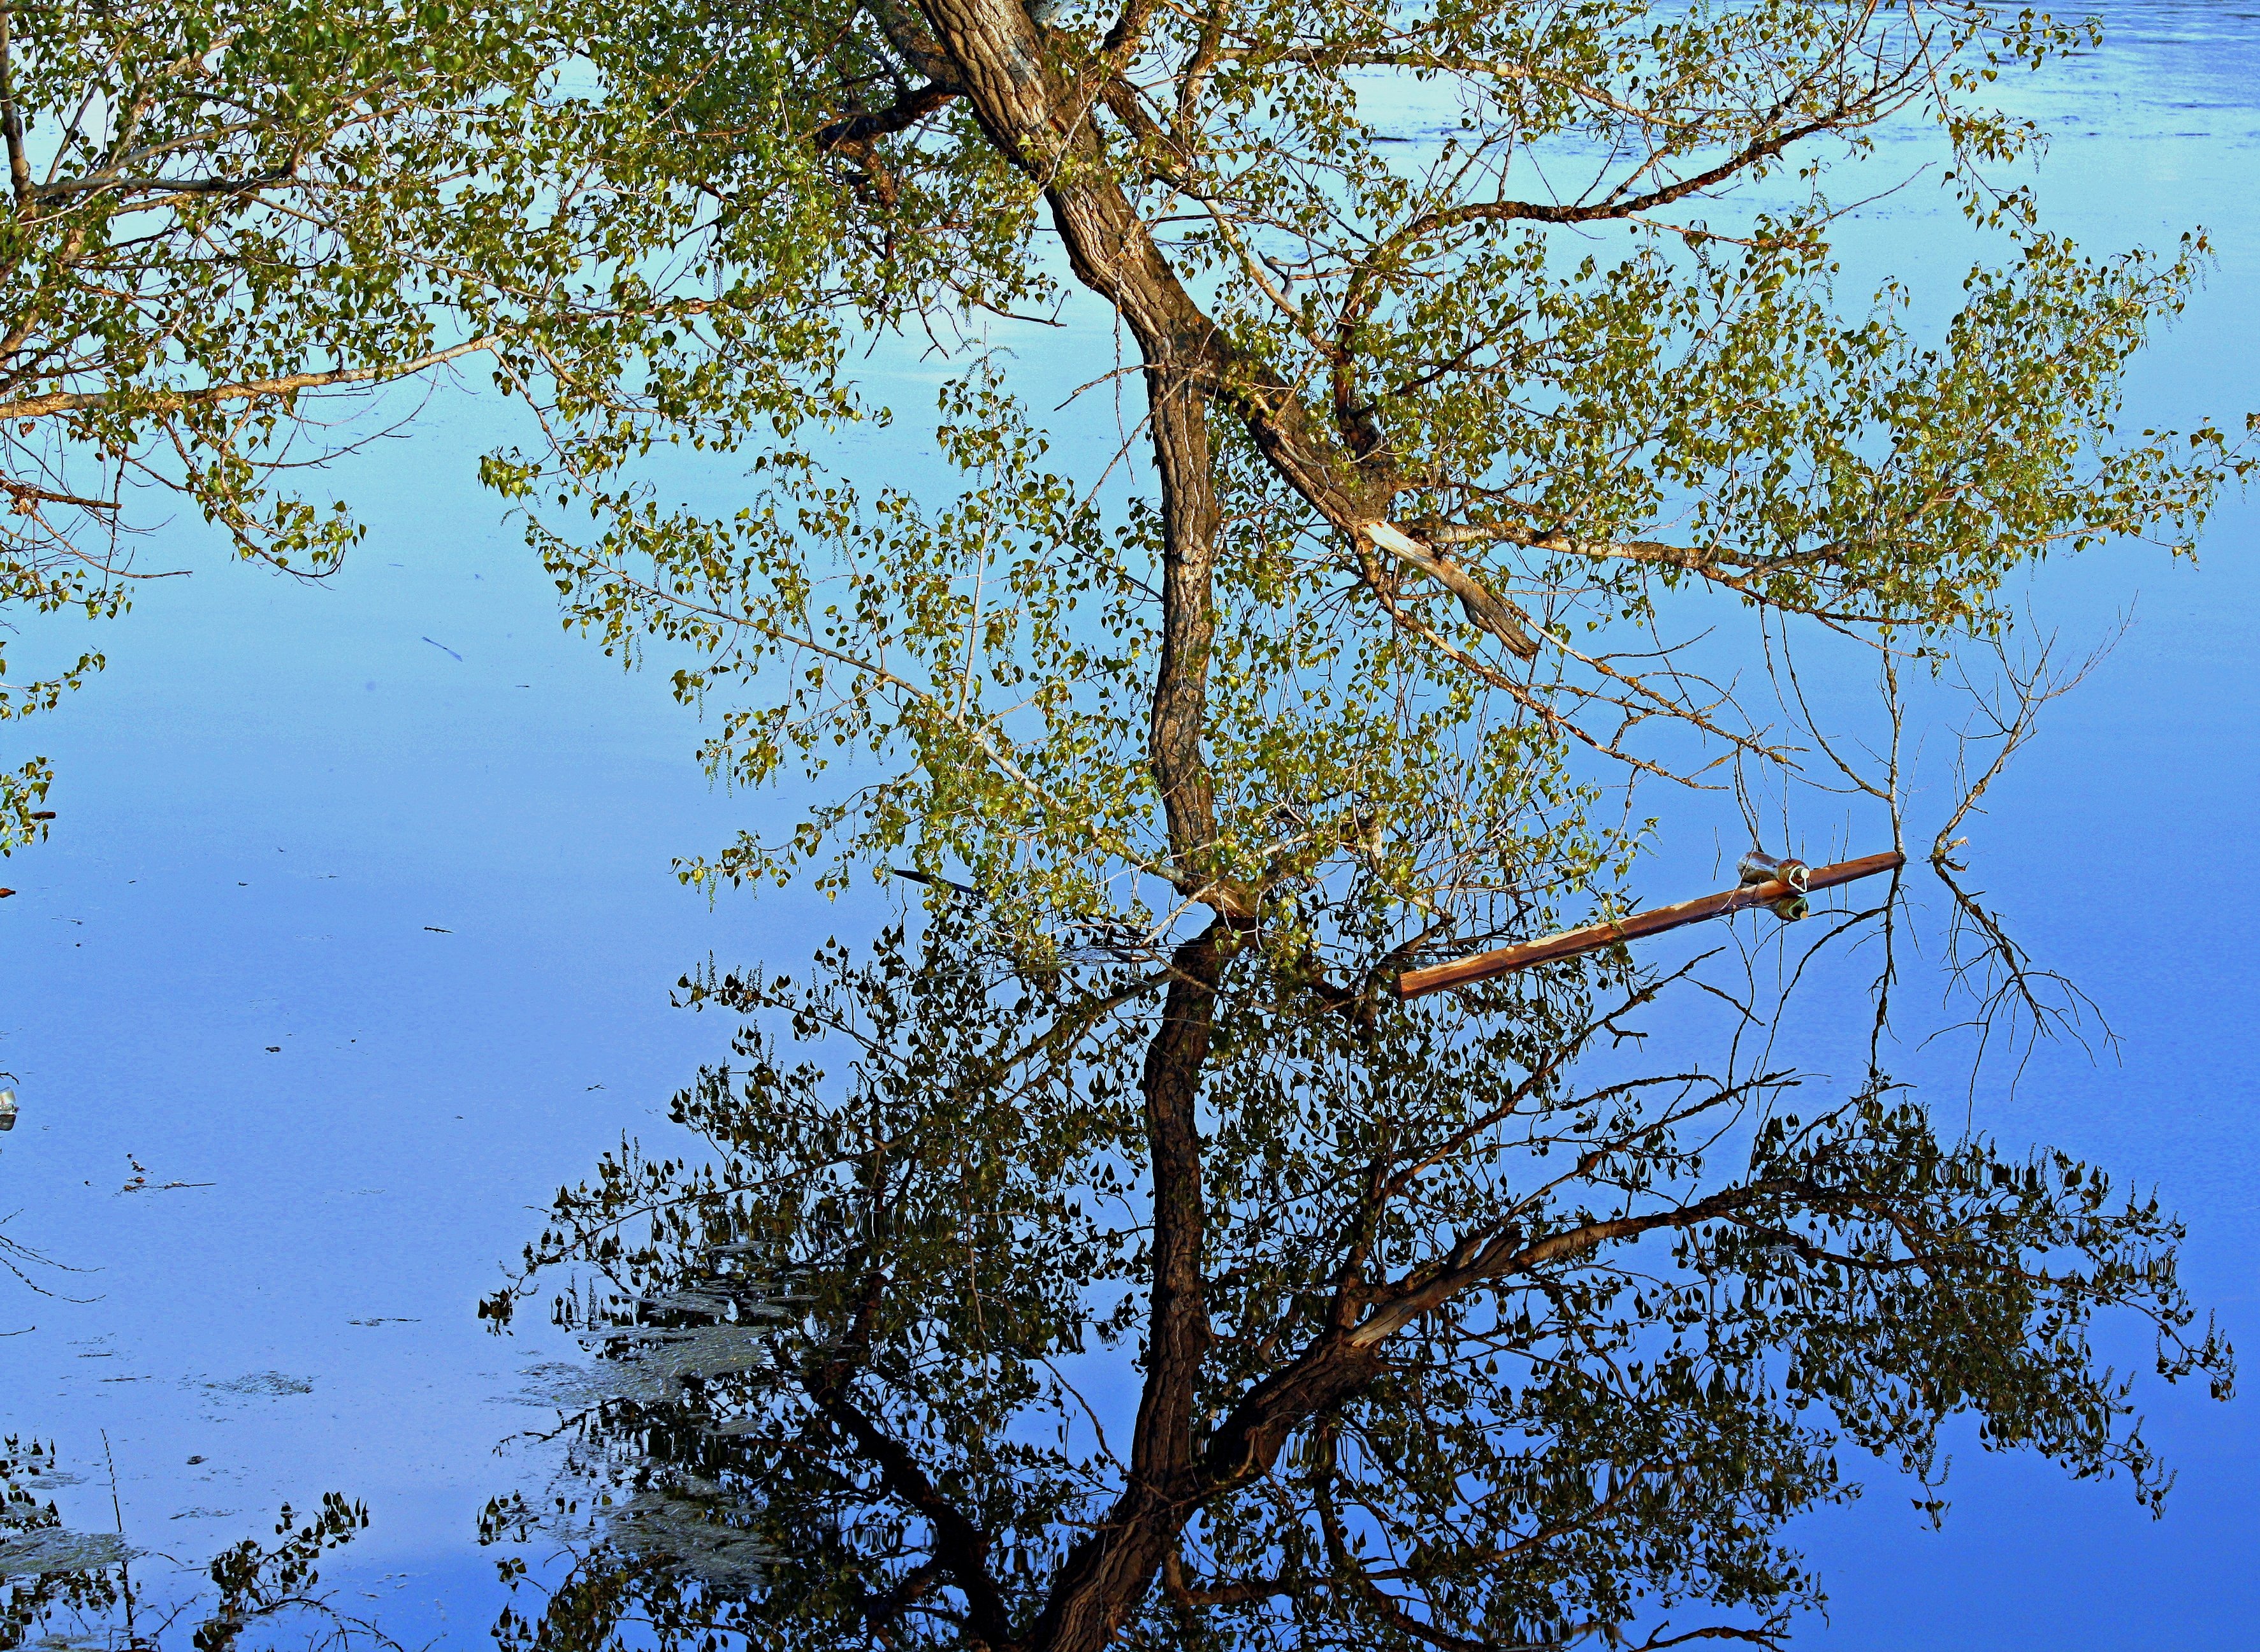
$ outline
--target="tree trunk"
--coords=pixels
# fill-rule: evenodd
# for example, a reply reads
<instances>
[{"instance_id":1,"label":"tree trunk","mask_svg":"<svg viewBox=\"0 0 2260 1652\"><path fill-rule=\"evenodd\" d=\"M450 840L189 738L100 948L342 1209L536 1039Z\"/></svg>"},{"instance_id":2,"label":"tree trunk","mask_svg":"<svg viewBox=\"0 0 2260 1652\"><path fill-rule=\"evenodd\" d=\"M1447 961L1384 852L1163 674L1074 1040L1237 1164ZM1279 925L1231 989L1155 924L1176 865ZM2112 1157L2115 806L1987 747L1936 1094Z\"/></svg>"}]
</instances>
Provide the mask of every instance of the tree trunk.
<instances>
[{"instance_id":1,"label":"tree trunk","mask_svg":"<svg viewBox=\"0 0 2260 1652\"><path fill-rule=\"evenodd\" d=\"M1209 397L1222 387L1231 354L1213 325L1185 290L1109 171L1076 89L1048 61L1040 36L1016 0L923 0L923 10L991 140L1042 185L1076 275L1122 316L1145 365L1153 453L1162 495L1162 644L1149 711L1149 762L1166 817L1172 874L1180 888L1219 911L1219 919L1173 954L1173 979L1141 1076L1153 1194L1152 1277L1143 1384L1132 1444L1129 1481L1098 1528L1069 1551L1042 1611L1019 1643L1024 1652L1100 1652L1141 1607L1198 1501L1205 1473L1193 1449L1192 1413L1210 1337L1205 1272L1205 1217L1198 1108L1212 1032L1216 990L1234 926L1248 920L1245 901L1217 877L1214 783L1202 748L1214 616L1215 538L1220 523L1207 417ZM1357 514L1324 461L1282 468L1324 492L1338 519Z\"/></svg>"},{"instance_id":2,"label":"tree trunk","mask_svg":"<svg viewBox=\"0 0 2260 1652\"><path fill-rule=\"evenodd\" d=\"M1148 1050L1141 1079L1154 1190L1152 1265L1144 1379L1132 1444L1129 1481L1099 1527L1069 1551L1043 1610L1020 1644L1028 1652L1101 1652L1143 1603L1194 1505L1201 1481L1191 1431L1193 1406L1210 1338L1203 1254L1205 1218L1197 1109L1212 1033L1215 989L1227 943L1227 927L1220 921L1176 949L1162 1021Z\"/></svg>"}]
</instances>

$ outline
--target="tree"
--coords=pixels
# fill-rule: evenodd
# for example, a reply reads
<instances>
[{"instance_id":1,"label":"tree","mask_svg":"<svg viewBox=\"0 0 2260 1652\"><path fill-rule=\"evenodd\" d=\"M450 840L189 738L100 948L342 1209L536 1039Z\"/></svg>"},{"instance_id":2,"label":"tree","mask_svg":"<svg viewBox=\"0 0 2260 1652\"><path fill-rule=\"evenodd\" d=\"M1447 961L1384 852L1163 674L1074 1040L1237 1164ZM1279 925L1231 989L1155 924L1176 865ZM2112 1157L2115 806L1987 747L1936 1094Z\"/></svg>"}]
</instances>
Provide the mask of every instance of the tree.
<instances>
[{"instance_id":1,"label":"tree","mask_svg":"<svg viewBox=\"0 0 2260 1652\"><path fill-rule=\"evenodd\" d=\"M712 1156L647 1159L630 1144L560 1198L520 1279L488 1305L499 1319L561 1264L588 1270L558 1311L622 1375L568 1418L570 1535L594 1540L538 1612L504 1615L504 1645L560 1652L644 1643L690 1648L727 1633L752 1646L1498 1648L1723 1637L1773 1645L1820 1590L1779 1535L1789 1515L1854 1493L1842 1458L1861 1448L1937 1484L1942 1423L1974 1412L1989 1447L2041 1450L2082 1477L2124 1471L2154 1506L2168 1480L2088 1334L2099 1314L2137 1314L2156 1329L2160 1372L2228 1379L2227 1350L2192 1325L2173 1269L2178 1226L2068 1156L1942 1138L1925 1111L1881 1080L1835 1095L1746 1049L1718 1068L1591 1073L1595 1048L1631 1033L1669 981L1594 986L1573 970L1379 1017L1367 1035L1245 948L1219 978L1197 1165L1174 1190L1151 1124L1153 1016L1091 1032L1094 1005L1138 996L1119 969L1088 969L1031 994L976 913L947 910L915 952L894 932L868 963L834 949L806 985L756 976L701 981L693 998L747 1014L742 1070L711 1069L673 1107ZM1201 1316L1162 1341L1155 1274L1172 1222L1201 1228ZM490 1537L552 1522L521 1498L490 1508ZM1124 1355L1142 1339L1142 1383L1126 1439ZM613 1511L593 1535L580 1508Z\"/></svg>"},{"instance_id":2,"label":"tree","mask_svg":"<svg viewBox=\"0 0 2260 1652\"><path fill-rule=\"evenodd\" d=\"M719 518L675 504L634 461L662 436L728 443L747 427L697 374L683 399L490 461L506 493L590 505L595 530L529 521L575 618L614 650L671 650L677 694L719 710L708 762L745 784L855 754L870 773L782 836L750 833L683 873L707 881L904 869L980 910L1033 1007L1017 1011L952 948L802 999L748 980L704 989L843 1042L855 1076L837 1091L756 1043L745 1097L716 1074L679 1106L721 1155L709 1169L626 1157L561 1202L521 1291L571 1262L617 1270L628 1318L737 1312L704 1248L757 1236L812 1303L784 1341L783 1399L732 1385L597 1412L591 1449L624 1440L638 1475L742 1476L797 1559L736 1623L771 1634L1052 1649L1139 1641L1497 1648L1620 1631L1674 1599L1719 1610L1692 1632L1769 1639L1811 1586L1770 1538L1785 1513L1836 1493L1835 1438L1926 1468L1941 1420L1972 1410L1990 1440L2161 1484L2078 1327L2105 1305L2155 1320L2166 1374L2228 1371L2214 1341L2183 1348L2170 1221L2074 1164L1944 1138L1887 1075L1888 950L1862 1082L1814 1106L1744 1044L1618 1073L1592 1048L1680 980L1604 958L1419 1010L1390 1002L1406 962L1622 901L1657 786L1686 820L1709 785L1771 798L1798 835L1831 786L1902 846L1910 695L2004 650L2006 753L2054 684L2017 663L2013 578L2041 560L2135 538L2185 549L2242 449L2220 431L2119 433L2125 364L2189 290L2206 250L2090 259L1993 180L2037 135L1982 104L1997 75L2039 66L2091 33L1980 4L1443 5L847 0L784 7L626 6L583 51L611 98L664 114L662 141L618 158L646 187L720 196L722 224L776 214L747 247L811 295L755 347L777 387L744 508ZM1842 299L1832 186L1892 123L1927 126L1983 256L1948 314L1897 285ZM849 364L890 333L954 362L938 441L967 481L954 502L859 487L823 463L828 425L866 416ZM1115 463L1062 475L1025 402L1019 329L1096 308L1121 344L1104 385L1141 385ZM1028 1417L1072 1410L1048 1376L1115 1285L1138 1349L1135 1419L1117 1459L1029 1443ZM588 1577L528 1634L594 1645L655 1577L664 1563ZM1874 726L1815 718L1795 665L1836 648L1879 685ZM1737 615L1766 647L1774 706L1714 675L1697 634ZM2014 943L1950 885L1996 983L2045 1017ZM677 128L761 136L725 189L668 148ZM1980 757L1930 852L1950 878L1953 830L1996 769ZM1831 933L1910 920L1900 885Z\"/></svg>"},{"instance_id":3,"label":"tree","mask_svg":"<svg viewBox=\"0 0 2260 1652\"><path fill-rule=\"evenodd\" d=\"M790 1349L807 1445L753 1430L744 1452L828 1452L819 1488L861 1523L785 1527L828 1545L803 1623L1033 1648L1205 1636L1480 1646L1629 1622L1658 1597L1712 1602L1720 1631L1764 1637L1804 1591L1769 1533L1834 1483L1800 1398L1824 1394L1833 1431L1923 1465L1940 1419L1974 1409L1994 1438L2159 1484L2079 1333L2092 1309L2131 1306L2162 1327L2167 1371L2228 1372L2213 1341L2182 1348L2169 1221L2078 1167L1943 1140L1882 1070L1883 1005L1864 1080L1789 1123L1783 1070L1729 1055L1609 1076L1591 1046L1672 985L1608 959L1421 1010L1388 1001L1405 962L1622 899L1643 833L1631 787L1734 784L1805 821L1820 783L1844 785L1901 841L1899 747L1861 761L1784 670L1775 712L1713 680L1692 633L1740 613L1771 647L1865 648L1894 734L1906 677L2013 629L2009 581L2040 558L2142 536L2186 547L2241 453L2222 433L2118 434L2124 364L2188 289L2204 252L2090 260L1991 180L2034 136L1981 104L1985 82L2073 44L2072 30L1971 3L1320 6L1260 0L1023 7L1015 0L619 1L617 4L9 9L6 104L19 279L5 401L19 529L7 590L21 601L117 606L118 476L179 489L242 543L302 570L328 567L353 529L275 486L312 390L379 381L480 352L539 421L483 472L528 518L574 619L615 649L686 647L676 690L721 712L708 760L733 782L868 753L877 779L685 869L705 880L907 869L978 903L1032 1008L937 941L798 1013L853 1044L859 1013L884 1028L846 1097L756 1062L752 1100L684 1113L730 1146L712 1183L659 1174L660 1249L609 1252L609 1183L565 1201L547 1262L583 1258L697 1283L713 1212L755 1223L814 1301ZM1899 288L1842 303L1827 185L1891 122L1928 123L1986 255L1942 318ZM940 442L968 481L954 502L857 488L821 462L839 426L878 418L852 367L882 334L916 332L952 364ZM1097 307L1142 395L1119 465L1062 475L1017 389L1012 328ZM1137 1412L1120 1468L1037 1453L998 1421L1114 1284L1139 1339ZM939 1262L851 1225L904 1210L963 1248L968 1176L1021 1212L1003 1291L1020 1317L951 1374L896 1359L933 1325L958 1359ZM675 506L641 461L663 443L752 451L754 495L721 519ZM1078 1212L1121 1186L1135 1245ZM8 804L20 838L46 771L32 767ZM1487 1555L1511 1531L1536 1570ZM50 703L68 669L10 703Z\"/></svg>"},{"instance_id":4,"label":"tree","mask_svg":"<svg viewBox=\"0 0 2260 1652\"><path fill-rule=\"evenodd\" d=\"M397 1652L397 1644L370 1624L339 1611L319 1585L318 1562L350 1541L370 1523L365 1506L331 1491L303 1526L287 1502L280 1510L273 1548L247 1537L221 1552L206 1569L215 1593L152 1591L134 1581L133 1562L147 1554L129 1545L123 1532L87 1534L67 1530L54 1500L40 1501L44 1491L76 1477L60 1473L53 1446L10 1435L0 1447L0 1652L35 1644L160 1648L185 1627L195 1652L233 1652L247 1631L303 1630L306 1647L340 1652L366 1646L373 1652Z\"/></svg>"},{"instance_id":5,"label":"tree","mask_svg":"<svg viewBox=\"0 0 2260 1652\"><path fill-rule=\"evenodd\" d=\"M693 255L667 266L668 291L622 255L654 254L699 216L681 199L602 195L583 158L614 147L615 111L575 91L569 40L598 9L568 4L530 10L496 0L11 4L0 5L0 123L10 174L0 257L10 280L0 333L0 486L12 511L0 540L0 620L65 611L114 618L141 581L180 570L136 569L132 551L168 497L184 502L242 553L301 577L327 574L361 534L346 504L306 494L307 472L397 424L368 392L483 356L498 388L543 414L585 411L584 378L624 408L666 393L669 332L698 314L760 311L764 295L712 279L713 265ZM48 711L102 663L100 653L37 639L32 678L0 687L0 723ZM36 756L0 771L0 855L43 835L53 767ZM724 348L704 358L752 398L765 375Z\"/></svg>"},{"instance_id":6,"label":"tree","mask_svg":"<svg viewBox=\"0 0 2260 1652\"><path fill-rule=\"evenodd\" d=\"M728 189L724 222L773 214L745 251L804 283L806 303L761 344L797 425L758 444L755 492L734 516L676 509L629 464L657 436L743 434L691 394L648 418L568 432L550 459L497 455L490 478L532 502L553 485L606 519L590 541L534 524L576 618L619 649L654 632L697 651L676 684L690 699L760 676L707 747L718 773L748 783L862 747L879 777L781 837L745 836L693 876L779 876L829 853L832 876L902 853L1053 919L1155 927L1180 906L1249 922L1330 867L1371 867L1391 894L1459 924L1489 896L1572 899L1619 858L1580 826L1596 775L1790 769L1794 725L1702 680L1672 631L1744 607L1768 626L1899 643L1895 660L2010 624L2003 582L2039 559L2136 534L2186 545L2231 460L2221 432L2116 438L2121 370L2149 328L2177 308L2204 250L2092 261L1985 180L2034 136L1970 100L1999 66L2044 61L2073 32L1970 6L1738 5L1667 20L1643 8L1153 6L1096 12L991 4L637 9L584 50L612 89L698 129L765 134ZM1964 207L2006 256L1973 270L1961 309L1927 325L1895 284L1849 316L1834 291L1832 163L1891 121L1935 123ZM964 366L943 394L940 444L969 485L947 505L826 472L819 416L842 408L855 347L893 330ZM1021 366L994 330L1027 312L1088 318L1098 304L1145 402L1108 475L1062 476L1012 386ZM707 161L636 153L638 186L716 190ZM1520 198L1543 175L1565 198ZM1441 135L1397 141L1434 112Z\"/></svg>"}]
</instances>

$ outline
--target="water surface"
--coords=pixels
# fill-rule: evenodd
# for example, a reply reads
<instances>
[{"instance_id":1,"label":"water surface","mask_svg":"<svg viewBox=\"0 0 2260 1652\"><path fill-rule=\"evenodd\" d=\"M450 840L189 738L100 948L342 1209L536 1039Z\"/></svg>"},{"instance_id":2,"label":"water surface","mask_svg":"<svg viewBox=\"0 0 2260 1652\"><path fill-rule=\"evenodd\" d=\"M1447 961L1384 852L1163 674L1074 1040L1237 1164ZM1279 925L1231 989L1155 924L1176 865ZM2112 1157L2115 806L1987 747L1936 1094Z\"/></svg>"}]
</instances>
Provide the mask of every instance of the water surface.
<instances>
[{"instance_id":1,"label":"water surface","mask_svg":"<svg viewBox=\"0 0 2260 1652\"><path fill-rule=\"evenodd\" d=\"M83 1478L61 1493L76 1524L108 1525L108 1455L129 1540L190 1563L332 1488L368 1501L374 1520L342 1576L400 1627L480 1642L494 1608L475 1524L488 1497L540 1471L542 1447L499 1445L547 1415L525 1401L527 1367L574 1352L536 1324L497 1341L470 1311L534 1226L533 1207L625 1131L653 1132L668 1097L728 1029L668 1008L669 984L706 955L787 964L867 914L784 894L707 900L675 882L669 860L723 841L754 802L713 793L692 763L696 729L654 676L626 676L552 619L554 594L464 464L500 427L490 404L449 396L407 440L383 445L348 474L374 531L341 576L316 589L211 562L186 523L171 531L197 576L157 586L106 641L113 668L38 736L61 768L56 841L8 867L20 896L0 905L0 1067L14 1073L24 1115L0 1146L3 1231L84 1272L39 1274L48 1298L1 1285L0 1427L51 1437ZM1988 1096L1980 1121L2010 1137L2055 1141L2159 1188L2190 1219L2189 1283L2249 1349L2260 1349L2260 1145L2252 1060L2256 677L2260 516L2232 503L2193 570L2129 550L2039 580L2034 601L2070 634L2096 633L2139 588L2134 631L2007 782L1981 833L1987 882L2037 953L2100 999L2124 1039L2123 1065L2044 1051L2013 1098ZM2163 1523L2141 1515L2122 1487L2069 1484L2046 1465L1958 1453L1947 1529L1928 1532L1886 1476L1861 1505L1803 1524L1834 1605L1799 1643L1836 1648L2239 1644L2260 1608L2260 1449L2249 1405L2163 1400L2152 1434L2183 1476ZM2236 418L2260 403L2259 13L2221 5L2120 4L2106 48L2012 94L2056 136L2040 183L2056 225L2099 249L2210 229L2221 260L2210 285L2138 373L2135 423ZM1950 282L1968 257L1943 201L1910 190L1851 241L1849 262Z\"/></svg>"}]
</instances>

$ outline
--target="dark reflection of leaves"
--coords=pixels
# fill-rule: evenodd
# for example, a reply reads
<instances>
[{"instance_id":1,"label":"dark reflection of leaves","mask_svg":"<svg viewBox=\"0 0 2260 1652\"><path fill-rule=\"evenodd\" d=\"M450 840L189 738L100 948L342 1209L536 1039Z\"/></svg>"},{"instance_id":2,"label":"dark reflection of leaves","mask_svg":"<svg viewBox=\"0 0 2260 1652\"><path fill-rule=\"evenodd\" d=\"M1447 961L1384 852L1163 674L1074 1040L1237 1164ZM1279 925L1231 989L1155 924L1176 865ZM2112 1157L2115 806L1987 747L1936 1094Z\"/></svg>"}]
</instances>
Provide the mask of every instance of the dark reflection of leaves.
<instances>
[{"instance_id":1,"label":"dark reflection of leaves","mask_svg":"<svg viewBox=\"0 0 2260 1652\"><path fill-rule=\"evenodd\" d=\"M558 1570L503 1569L525 1592L496 1629L504 1652L694 1648L1344 1648L1458 1652L1701 1634L1777 1644L1820 1586L1779 1534L1795 1513L1854 1495L1846 1458L1869 1452L1919 1477L1918 1505L1942 1514L1940 1428L1970 1414L1988 1448L2031 1448L2082 1477L2122 1476L2155 1507L2171 1478L2143 1442L2130 1392L2090 1343L2099 1314L2155 1334L2160 1373L2228 1384L2228 1351L2193 1323L2174 1272L2180 1227L2084 1163L1939 1135L1928 1113L1880 1076L1834 1096L1744 1047L1650 1074L1609 1055L1673 981L1567 969L1360 1019L1319 1008L1292 971L1249 948L1221 955L1190 1168L1155 1150L1155 998L1092 962L1026 988L945 912L918 947L890 934L867 963L833 948L810 985L757 976L702 983L700 996L747 1014L739 1069L708 1070L673 1108L709 1155L654 1159L629 1142L559 1199L518 1284L482 1309L498 1322L561 1273L555 1317L590 1341L600 1376L562 1425L568 1466L549 1504L495 1503L486 1535L563 1539ZM1156 1279L1159 1204L1204 1224L1195 1276ZM1179 1015L1201 956L1184 948L1169 1003Z\"/></svg>"},{"instance_id":2,"label":"dark reflection of leaves","mask_svg":"<svg viewBox=\"0 0 2260 1652\"><path fill-rule=\"evenodd\" d=\"M318 1560L350 1541L368 1522L365 1508L333 1491L303 1523L288 1504L282 1505L273 1546L246 1538L221 1553L204 1571L211 1589L170 1590L135 1577L134 1563L149 1558L118 1533L92 1534L66 1530L54 1502L42 1499L47 1488L75 1478L57 1470L52 1448L9 1436L0 1458L0 1652L27 1647L91 1652L161 1652L169 1643L200 1652L239 1652L252 1646L303 1645L311 1652L400 1652L397 1644L372 1624L337 1611L321 1590Z\"/></svg>"},{"instance_id":3,"label":"dark reflection of leaves","mask_svg":"<svg viewBox=\"0 0 2260 1652\"><path fill-rule=\"evenodd\" d=\"M594 1487L586 1497L560 1495L541 1510L516 1497L491 1503L481 1525L487 1541L540 1531L583 1554L600 1554L612 1576L637 1578L640 1590L667 1600L679 1620L700 1615L693 1601L744 1596L754 1591L777 1555L755 1528L759 1523L731 1442L733 1402L779 1380L769 1341L796 1302L760 1265L766 1248L724 1237L701 1247L673 1284L655 1291L627 1295L595 1289L560 1298L558 1314L597 1358L591 1366L545 1365L532 1372L540 1398L566 1412L566 1480ZM519 1580L519 1569L506 1564L504 1577ZM505 1633L518 1624L506 1613Z\"/></svg>"}]
</instances>

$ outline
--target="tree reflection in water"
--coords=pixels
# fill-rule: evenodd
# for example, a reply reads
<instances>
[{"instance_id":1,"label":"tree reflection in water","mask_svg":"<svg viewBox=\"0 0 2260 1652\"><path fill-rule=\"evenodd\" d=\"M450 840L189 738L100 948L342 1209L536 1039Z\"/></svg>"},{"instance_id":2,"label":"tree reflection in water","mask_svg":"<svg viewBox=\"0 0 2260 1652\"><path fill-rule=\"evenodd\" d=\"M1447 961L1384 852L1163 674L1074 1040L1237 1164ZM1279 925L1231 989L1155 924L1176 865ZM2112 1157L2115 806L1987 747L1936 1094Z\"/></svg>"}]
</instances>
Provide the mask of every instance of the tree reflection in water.
<instances>
[{"instance_id":1,"label":"tree reflection in water","mask_svg":"<svg viewBox=\"0 0 2260 1652\"><path fill-rule=\"evenodd\" d=\"M1026 984L962 914L941 914L919 946L891 933L867 962L831 948L808 984L757 976L696 982L693 998L747 1016L736 1068L708 1069L673 1107L710 1156L654 1159L630 1141L558 1201L519 1279L482 1309L497 1322L556 1284L555 1317L591 1341L615 1384L571 1410L569 1474L546 1509L513 1498L490 1508L488 1536L565 1535L573 1560L540 1590L509 1560L520 1597L497 1631L505 1648L1384 1648L1459 1652L1598 1640L1660 1646L1698 1634L1774 1643L1820 1591L1780 1535L1791 1515L1856 1493L1843 1460L1862 1449L1936 1486L1941 1425L1969 1413L1988 1448L2037 1450L2080 1477L2123 1475L2155 1506L2168 1480L2088 1333L2106 1310L2156 1333L2161 1372L2228 1385L2228 1351L2192 1321L2175 1275L2176 1222L2065 1156L1940 1135L1927 1112L1881 1077L1828 1097L1738 1043L1718 1070L1634 1074L1606 1054L1670 983L1556 969L1441 1003L1337 1015L1252 948L1223 956L1198 1133L1175 1143L1155 1127L1138 1058L1154 1015L1179 1006L1188 953L1143 981L1102 959ZM1158 1226L1197 1232L1198 1269L1155 1278Z\"/></svg>"},{"instance_id":2,"label":"tree reflection in water","mask_svg":"<svg viewBox=\"0 0 2260 1652\"><path fill-rule=\"evenodd\" d=\"M131 1545L124 1534L68 1531L47 1491L60 1481L53 1448L9 1436L0 1452L0 1652L29 1646L99 1652L160 1652L164 1646L191 1646L195 1652L234 1652L240 1646L304 1646L311 1652L399 1652L398 1645L372 1623L339 1611L321 1588L318 1561L352 1541L369 1522L365 1506L331 1492L311 1518L301 1522L289 1505L282 1506L273 1546L246 1538L214 1558L202 1576L211 1589L177 1587L182 1571L152 1584L147 1566L137 1581L134 1563L155 1558Z\"/></svg>"}]
</instances>

